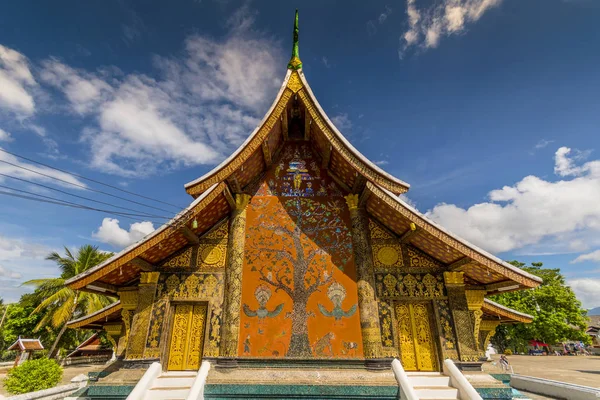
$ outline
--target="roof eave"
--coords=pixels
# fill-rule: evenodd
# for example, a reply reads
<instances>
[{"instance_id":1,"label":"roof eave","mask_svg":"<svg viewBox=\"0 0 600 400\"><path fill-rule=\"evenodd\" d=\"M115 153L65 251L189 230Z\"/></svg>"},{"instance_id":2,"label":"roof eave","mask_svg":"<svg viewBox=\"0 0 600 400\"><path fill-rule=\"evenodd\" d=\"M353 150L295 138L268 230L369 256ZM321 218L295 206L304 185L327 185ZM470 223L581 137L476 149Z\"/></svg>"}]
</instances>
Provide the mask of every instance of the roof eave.
<instances>
[{"instance_id":1,"label":"roof eave","mask_svg":"<svg viewBox=\"0 0 600 400\"><path fill-rule=\"evenodd\" d=\"M414 222L419 222L430 226L460 243L464 246L491 262L509 270L518 275L526 279L524 282L514 282L526 288L531 288L536 287L544 281L541 278L520 269L506 262L478 247L472 244L447 230L435 222L431 220L397 196L388 190L372 183L367 183L367 188L377 196L379 190L386 196L405 209L413 216ZM501 274L503 272L495 271Z\"/></svg>"},{"instance_id":2,"label":"roof eave","mask_svg":"<svg viewBox=\"0 0 600 400\"><path fill-rule=\"evenodd\" d=\"M282 84L271 106L266 113L261 121L254 130L240 146L226 159L220 163L220 164L204 175L184 185L186 192L195 197L201 194L200 193L196 193L191 189L202 183L216 175L222 170L226 168L230 163L238 157L241 153L256 136L271 115L286 89L290 77L293 71L288 68Z\"/></svg>"},{"instance_id":3,"label":"roof eave","mask_svg":"<svg viewBox=\"0 0 600 400\"><path fill-rule=\"evenodd\" d=\"M317 110L328 126L336 137L349 152L369 168L386 180L387 180L396 186L400 186L403 190L398 190L398 194L404 193L408 191L411 185L388 173L373 163L352 145L338 129L333 123L320 105L301 69L299 69L298 74L300 77L303 84L303 88L307 93L309 97L314 104Z\"/></svg>"},{"instance_id":4,"label":"roof eave","mask_svg":"<svg viewBox=\"0 0 600 400\"><path fill-rule=\"evenodd\" d=\"M122 257L166 230L176 222L185 217L185 215L203 200L210 195L211 192L217 188L218 184L214 184L210 188L197 198L186 208L180 212L173 218L137 242L125 248L102 263L67 280L65 284L72 289L80 289L88 285L76 285L78 282L92 274L108 266ZM92 288L86 291L95 292Z\"/></svg>"}]
</instances>

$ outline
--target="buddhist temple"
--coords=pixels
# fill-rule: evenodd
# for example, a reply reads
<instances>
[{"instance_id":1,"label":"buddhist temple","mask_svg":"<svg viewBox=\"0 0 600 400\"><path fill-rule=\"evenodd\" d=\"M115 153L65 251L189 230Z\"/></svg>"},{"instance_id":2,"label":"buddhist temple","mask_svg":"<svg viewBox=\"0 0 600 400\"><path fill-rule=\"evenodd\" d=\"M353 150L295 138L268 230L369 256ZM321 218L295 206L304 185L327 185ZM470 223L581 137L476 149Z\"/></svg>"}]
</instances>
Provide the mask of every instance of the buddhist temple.
<instances>
[{"instance_id":1,"label":"buddhist temple","mask_svg":"<svg viewBox=\"0 0 600 400\"><path fill-rule=\"evenodd\" d=\"M69 323L72 328L105 329L115 344L117 354L127 368L145 368L157 361L162 371L198 371L203 361L209 361L214 371L279 366L285 369L330 367L390 371L392 359L399 359L405 371L441 372L444 360L451 359L461 369L478 369L490 339L499 324L531 321L531 317L485 299L497 293L537 287L542 280L463 240L427 218L398 196L409 191L409 184L383 171L354 148L326 115L308 83L299 54L298 17L296 13L292 56L278 94L259 125L232 155L207 174L184 185L193 202L169 222L96 267L68 280L70 289L117 296L119 301L96 313Z\"/></svg>"}]
</instances>

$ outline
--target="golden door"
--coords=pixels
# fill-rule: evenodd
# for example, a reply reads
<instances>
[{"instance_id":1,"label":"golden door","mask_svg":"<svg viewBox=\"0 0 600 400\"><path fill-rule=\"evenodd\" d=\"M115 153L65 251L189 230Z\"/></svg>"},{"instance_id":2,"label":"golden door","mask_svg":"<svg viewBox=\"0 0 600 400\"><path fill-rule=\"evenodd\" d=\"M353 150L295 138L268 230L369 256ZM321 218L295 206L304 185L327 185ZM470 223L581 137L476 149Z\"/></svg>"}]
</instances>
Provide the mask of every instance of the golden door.
<instances>
[{"instance_id":1,"label":"golden door","mask_svg":"<svg viewBox=\"0 0 600 400\"><path fill-rule=\"evenodd\" d=\"M401 361L404 369L408 371L438 371L437 353L434 341L434 336L432 332L427 305L422 303L415 304L397 304L395 308L398 325L398 333L399 337Z\"/></svg>"},{"instance_id":2,"label":"golden door","mask_svg":"<svg viewBox=\"0 0 600 400\"><path fill-rule=\"evenodd\" d=\"M195 305L187 304L176 305L172 329L170 346L169 349L168 370L198 370L200 365L203 346L207 306L204 304Z\"/></svg>"}]
</instances>

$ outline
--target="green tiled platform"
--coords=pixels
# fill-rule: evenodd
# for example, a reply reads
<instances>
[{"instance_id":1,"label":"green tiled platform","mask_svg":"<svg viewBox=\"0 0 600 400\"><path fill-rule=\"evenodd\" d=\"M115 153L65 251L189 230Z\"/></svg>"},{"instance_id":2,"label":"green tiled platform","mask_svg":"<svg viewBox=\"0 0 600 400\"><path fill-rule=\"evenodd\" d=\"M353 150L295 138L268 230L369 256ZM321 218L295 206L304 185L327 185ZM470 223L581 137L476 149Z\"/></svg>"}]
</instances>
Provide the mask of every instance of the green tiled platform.
<instances>
[{"instance_id":1,"label":"green tiled platform","mask_svg":"<svg viewBox=\"0 0 600 400\"><path fill-rule=\"evenodd\" d=\"M89 386L81 389L77 392L71 395L70 397L75 397L76 395L78 399L87 400L94 400L98 399L107 400L125 400L134 388L134 386L125 385L123 386L118 386L98 385L96 386Z\"/></svg>"},{"instance_id":2,"label":"green tiled platform","mask_svg":"<svg viewBox=\"0 0 600 400\"><path fill-rule=\"evenodd\" d=\"M204 395L206 400L211 399L218 400L251 399L289 400L312 399L335 400L362 400L366 399L381 400L398 400L398 386L361 386L315 385L225 385L209 384L205 388Z\"/></svg>"}]
</instances>

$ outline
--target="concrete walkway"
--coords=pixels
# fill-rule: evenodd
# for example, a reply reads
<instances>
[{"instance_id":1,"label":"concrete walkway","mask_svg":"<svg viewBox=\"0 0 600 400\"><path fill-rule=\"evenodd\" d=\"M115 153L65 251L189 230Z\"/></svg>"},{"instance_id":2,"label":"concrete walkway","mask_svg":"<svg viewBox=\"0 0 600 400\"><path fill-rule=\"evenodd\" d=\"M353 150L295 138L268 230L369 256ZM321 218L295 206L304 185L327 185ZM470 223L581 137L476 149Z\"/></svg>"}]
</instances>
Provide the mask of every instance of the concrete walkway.
<instances>
[{"instance_id":1,"label":"concrete walkway","mask_svg":"<svg viewBox=\"0 0 600 400\"><path fill-rule=\"evenodd\" d=\"M507 357L514 370L514 373L553 380L597 388L600 388L600 356L526 356L516 355ZM493 361L484 364L484 370L489 373L503 373L498 363L499 355L492 355Z\"/></svg>"}]
</instances>

